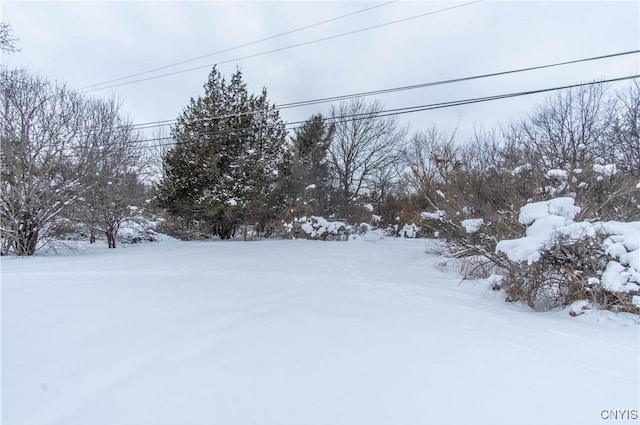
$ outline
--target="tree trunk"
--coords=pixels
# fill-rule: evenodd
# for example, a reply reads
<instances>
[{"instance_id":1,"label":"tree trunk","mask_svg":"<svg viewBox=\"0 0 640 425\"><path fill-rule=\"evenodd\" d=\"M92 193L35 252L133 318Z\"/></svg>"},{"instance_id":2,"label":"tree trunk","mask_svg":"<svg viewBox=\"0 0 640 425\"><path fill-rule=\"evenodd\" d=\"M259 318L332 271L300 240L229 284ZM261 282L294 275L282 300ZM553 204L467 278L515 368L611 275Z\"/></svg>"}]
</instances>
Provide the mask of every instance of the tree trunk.
<instances>
[{"instance_id":1,"label":"tree trunk","mask_svg":"<svg viewBox=\"0 0 640 425\"><path fill-rule=\"evenodd\" d=\"M8 255L11 249L12 244L13 246L13 242L11 239L7 238L2 240L2 248L0 252L0 256L4 256Z\"/></svg>"},{"instance_id":2,"label":"tree trunk","mask_svg":"<svg viewBox=\"0 0 640 425\"><path fill-rule=\"evenodd\" d=\"M116 248L116 239L117 235L116 235L115 231L110 229L111 230L105 231L105 236L106 234L108 244L108 248Z\"/></svg>"},{"instance_id":3,"label":"tree trunk","mask_svg":"<svg viewBox=\"0 0 640 425\"><path fill-rule=\"evenodd\" d=\"M30 256L35 254L37 244L39 236L39 231L36 225L28 220L25 220L19 228L17 232L17 237L14 244L15 253L19 256Z\"/></svg>"}]
</instances>

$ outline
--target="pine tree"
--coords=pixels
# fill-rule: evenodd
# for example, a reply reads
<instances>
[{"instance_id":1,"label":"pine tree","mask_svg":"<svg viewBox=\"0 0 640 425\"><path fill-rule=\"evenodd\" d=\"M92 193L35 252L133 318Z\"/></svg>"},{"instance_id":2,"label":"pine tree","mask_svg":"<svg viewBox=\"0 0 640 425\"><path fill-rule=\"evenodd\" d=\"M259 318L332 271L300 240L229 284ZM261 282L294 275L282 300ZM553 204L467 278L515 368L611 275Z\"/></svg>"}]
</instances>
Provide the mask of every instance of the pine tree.
<instances>
[{"instance_id":1,"label":"pine tree","mask_svg":"<svg viewBox=\"0 0 640 425\"><path fill-rule=\"evenodd\" d=\"M188 222L207 226L212 233L224 239L229 239L240 225L257 225L258 230L262 230L274 213L271 203L274 194L278 168L285 155L285 127L275 107L269 104L265 88L259 96L250 95L242 78L242 74L238 69L228 84L218 70L214 67L205 86L205 95L190 103L181 115L172 131L176 145L164 157L164 178L160 185L159 196L162 205L172 214Z\"/></svg>"},{"instance_id":2,"label":"pine tree","mask_svg":"<svg viewBox=\"0 0 640 425\"><path fill-rule=\"evenodd\" d=\"M293 137L289 172L287 178L287 201L295 215L330 215L330 197L331 193L329 171L327 161L327 151L330 145L334 130L333 125L327 125L321 113L312 116L300 127L296 129Z\"/></svg>"}]
</instances>

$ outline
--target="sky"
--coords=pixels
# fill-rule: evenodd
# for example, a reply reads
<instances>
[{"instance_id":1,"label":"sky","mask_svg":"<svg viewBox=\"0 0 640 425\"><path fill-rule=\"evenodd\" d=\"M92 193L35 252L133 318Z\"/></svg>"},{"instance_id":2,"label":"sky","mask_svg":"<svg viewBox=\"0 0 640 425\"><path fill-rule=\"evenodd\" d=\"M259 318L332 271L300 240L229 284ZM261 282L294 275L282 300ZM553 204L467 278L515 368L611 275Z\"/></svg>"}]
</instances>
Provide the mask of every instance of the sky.
<instances>
[{"instance_id":1,"label":"sky","mask_svg":"<svg viewBox=\"0 0 640 425\"><path fill-rule=\"evenodd\" d=\"M3 66L25 67L42 76L67 83L77 89L203 56L208 57L99 87L196 67L201 69L127 85L91 91L90 95L119 97L123 110L136 123L175 119L194 96L199 96L213 64L224 62L217 67L228 76L239 66L250 91L256 93L266 86L271 102L278 104L432 82L640 49L640 1L542 2L479 1L474 3L435 1L355 2L351 1L311 2L278 1L248 2L191 1L187 2L144 1L59 2L1 1L0 20L11 24L21 52L1 56ZM640 74L640 54L517 74L389 94L377 97L386 108L397 108L529 90ZM457 128L457 139L463 143L471 138L475 128L487 128L524 117L545 100L545 94L403 115L397 118L413 132L436 126L447 133ZM301 121L316 113L328 114L329 104L282 110L282 117L289 122ZM257 43L253 42L352 13L350 16ZM314 41L406 18L413 19L322 41ZM286 49L249 58L245 57L281 48ZM611 90L621 89L629 83L616 83ZM293 48L286 47L307 42L311 44ZM226 49L225 53L208 55Z\"/></svg>"}]
</instances>

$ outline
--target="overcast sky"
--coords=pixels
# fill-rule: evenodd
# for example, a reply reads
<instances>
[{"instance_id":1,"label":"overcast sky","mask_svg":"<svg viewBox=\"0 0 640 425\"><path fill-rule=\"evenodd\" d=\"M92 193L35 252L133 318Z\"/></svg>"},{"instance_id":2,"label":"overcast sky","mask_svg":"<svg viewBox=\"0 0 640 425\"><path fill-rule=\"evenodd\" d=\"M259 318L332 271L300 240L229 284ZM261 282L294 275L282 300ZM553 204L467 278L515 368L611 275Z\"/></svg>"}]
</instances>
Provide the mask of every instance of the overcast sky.
<instances>
[{"instance_id":1,"label":"overcast sky","mask_svg":"<svg viewBox=\"0 0 640 425\"><path fill-rule=\"evenodd\" d=\"M329 23L136 78L140 78L230 60L218 68L228 76L239 66L252 93L266 86L271 100L277 104L455 78L638 49L640 45L640 2L507 2L485 1L375 29L248 59L237 58L327 37L454 6L465 2L401 1L388 3L362 2L55 2L1 1L1 20L11 23L22 52L1 57L3 65L26 67L43 76L62 81L77 89L248 43L377 5L382 6ZM640 73L638 54L626 57L392 94L378 97L388 109L518 91L536 89ZM192 97L200 95L211 67L94 92L95 95L115 94L122 99L123 109L138 123L176 118ZM544 94L528 97L405 115L399 119L416 131L435 124L449 132L459 124L459 138L468 138L476 125L489 126L525 115L544 99ZM329 104L282 111L287 122L302 120L317 112L327 113Z\"/></svg>"}]
</instances>

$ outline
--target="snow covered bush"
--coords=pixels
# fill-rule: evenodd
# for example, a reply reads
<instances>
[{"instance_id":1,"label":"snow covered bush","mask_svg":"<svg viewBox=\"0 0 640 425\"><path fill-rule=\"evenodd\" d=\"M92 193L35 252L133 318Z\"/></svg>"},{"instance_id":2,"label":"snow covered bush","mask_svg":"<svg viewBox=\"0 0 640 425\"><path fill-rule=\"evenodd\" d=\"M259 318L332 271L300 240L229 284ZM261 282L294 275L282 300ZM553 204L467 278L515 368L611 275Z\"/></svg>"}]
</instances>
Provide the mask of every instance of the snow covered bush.
<instances>
[{"instance_id":1,"label":"snow covered bush","mask_svg":"<svg viewBox=\"0 0 640 425\"><path fill-rule=\"evenodd\" d=\"M319 216L312 216L310 217L305 217L295 220L291 223L286 223L285 227L290 233L292 237L309 239L330 240L337 240L344 241L348 239L349 235L354 233L353 227L341 221L331 221Z\"/></svg>"},{"instance_id":2,"label":"snow covered bush","mask_svg":"<svg viewBox=\"0 0 640 425\"><path fill-rule=\"evenodd\" d=\"M373 227L370 224L362 222L359 226L358 225L357 232L358 234L363 235L367 233L372 231Z\"/></svg>"},{"instance_id":3,"label":"snow covered bush","mask_svg":"<svg viewBox=\"0 0 640 425\"><path fill-rule=\"evenodd\" d=\"M50 231L50 238L62 241L76 241L88 239L88 233L86 227L81 223L73 221L65 217L59 217L53 224Z\"/></svg>"},{"instance_id":4,"label":"snow covered bush","mask_svg":"<svg viewBox=\"0 0 640 425\"><path fill-rule=\"evenodd\" d=\"M405 224L401 230L399 236L403 238L418 238L420 235L420 231L421 231L420 227L413 223L409 224Z\"/></svg>"},{"instance_id":5,"label":"snow covered bush","mask_svg":"<svg viewBox=\"0 0 640 425\"><path fill-rule=\"evenodd\" d=\"M124 220L120 225L118 236L118 241L123 244L133 244L145 242L154 242L158 241L158 235L155 229L156 227L155 223L150 220L143 217L136 217L138 218Z\"/></svg>"},{"instance_id":6,"label":"snow covered bush","mask_svg":"<svg viewBox=\"0 0 640 425\"><path fill-rule=\"evenodd\" d=\"M443 210L438 210L434 212L423 212L421 216L423 223L422 227L423 232L439 240L436 252L449 258L447 268L453 268L466 279L484 279L499 271L501 267L507 266L504 257L495 253L495 247L498 240L496 232L506 233L504 229L512 227L509 222L510 211L498 211L494 213L493 220L486 220L482 218L465 218L464 212L460 214L451 216Z\"/></svg>"},{"instance_id":7,"label":"snow covered bush","mask_svg":"<svg viewBox=\"0 0 640 425\"><path fill-rule=\"evenodd\" d=\"M640 313L639 307L633 303L633 297L640 294L640 222L623 223L612 221L605 222L573 221L582 209L574 204L574 198L563 197L527 204L521 210L518 221L527 227L524 238L501 240L496 247L497 254L506 256L506 273L500 285L505 292L509 301L523 302L537 310L545 310L569 305L575 302L584 300L594 307L636 313Z\"/></svg>"}]
</instances>

